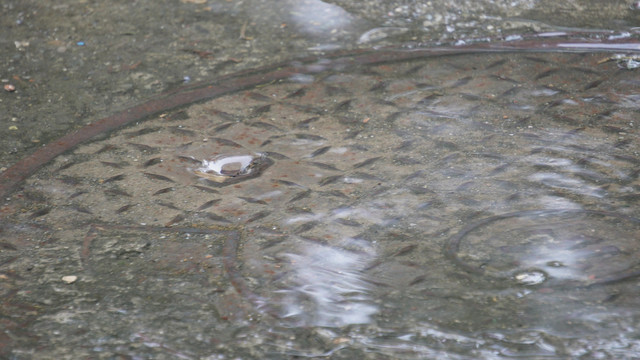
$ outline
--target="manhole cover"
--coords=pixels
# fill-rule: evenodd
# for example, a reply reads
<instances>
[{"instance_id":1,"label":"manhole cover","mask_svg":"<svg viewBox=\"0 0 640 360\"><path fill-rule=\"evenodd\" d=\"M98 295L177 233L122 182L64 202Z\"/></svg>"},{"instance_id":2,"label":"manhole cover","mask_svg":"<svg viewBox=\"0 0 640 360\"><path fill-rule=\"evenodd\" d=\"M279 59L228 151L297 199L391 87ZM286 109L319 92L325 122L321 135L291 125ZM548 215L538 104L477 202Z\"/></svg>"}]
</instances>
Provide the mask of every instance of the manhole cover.
<instances>
[{"instance_id":1,"label":"manhole cover","mask_svg":"<svg viewBox=\"0 0 640 360\"><path fill-rule=\"evenodd\" d=\"M132 341L159 341L179 349L181 333L171 331L177 321L190 322L191 349L208 349L211 329L234 328L234 321L256 321L264 313L291 327L337 327L386 322L391 327L415 331L414 313L430 313L443 324L454 323L455 312L429 312L451 302L430 292L414 302L428 288L447 289L448 294L468 291L453 274L462 272L443 255L446 237L473 223L448 242L448 253L459 266L519 286L608 283L636 276L637 245L638 138L635 130L638 100L636 72L621 68L605 54L512 52L435 55L428 52L399 61L375 55L320 59L278 70L253 73L190 92L167 97L169 105L201 100L182 108L161 113L71 149L31 175L5 203L0 265L12 282L4 293L34 305L25 312L56 313L36 319L35 333L75 333L78 320L88 330L73 339L103 348L122 331ZM78 275L78 281L64 288L59 279L66 275ZM2 178L3 194L21 176ZM283 346L291 337L271 335L269 342ZM93 320L86 307L103 309L98 321ZM378 318L382 310L398 314L398 318ZM469 318L469 328L486 322ZM125 116L145 114L141 106ZM125 322L117 322L121 314L134 314ZM44 161L46 150L30 161ZM403 294L411 288L411 307ZM327 344L343 344L334 338Z\"/></svg>"}]
</instances>

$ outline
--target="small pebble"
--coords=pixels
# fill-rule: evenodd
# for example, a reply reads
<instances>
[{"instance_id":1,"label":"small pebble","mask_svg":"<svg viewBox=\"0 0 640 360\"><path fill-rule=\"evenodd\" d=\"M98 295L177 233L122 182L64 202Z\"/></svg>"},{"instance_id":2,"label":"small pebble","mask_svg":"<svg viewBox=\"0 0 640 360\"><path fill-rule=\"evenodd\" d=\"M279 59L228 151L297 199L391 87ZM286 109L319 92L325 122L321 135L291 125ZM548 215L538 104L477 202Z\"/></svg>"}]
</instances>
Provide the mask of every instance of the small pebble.
<instances>
[{"instance_id":1,"label":"small pebble","mask_svg":"<svg viewBox=\"0 0 640 360\"><path fill-rule=\"evenodd\" d=\"M16 88L13 84L5 84L4 86L4 90L8 92L13 92L17 89Z\"/></svg>"},{"instance_id":2,"label":"small pebble","mask_svg":"<svg viewBox=\"0 0 640 360\"><path fill-rule=\"evenodd\" d=\"M547 280L547 276L543 272L535 270L531 271L526 271L516 275L515 279L519 284L531 286L540 284Z\"/></svg>"},{"instance_id":3,"label":"small pebble","mask_svg":"<svg viewBox=\"0 0 640 360\"><path fill-rule=\"evenodd\" d=\"M69 275L67 276L63 276L61 280L68 284L71 284L77 281L78 277L74 275Z\"/></svg>"}]
</instances>

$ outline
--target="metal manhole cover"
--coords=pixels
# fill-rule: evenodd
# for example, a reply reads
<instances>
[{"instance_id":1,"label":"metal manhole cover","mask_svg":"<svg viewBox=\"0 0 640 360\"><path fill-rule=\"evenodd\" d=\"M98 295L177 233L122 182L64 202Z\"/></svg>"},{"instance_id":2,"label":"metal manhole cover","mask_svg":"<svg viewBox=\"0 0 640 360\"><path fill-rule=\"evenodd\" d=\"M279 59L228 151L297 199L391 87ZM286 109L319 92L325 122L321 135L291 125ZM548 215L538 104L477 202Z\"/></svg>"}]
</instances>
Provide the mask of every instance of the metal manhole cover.
<instances>
[{"instance_id":1,"label":"metal manhole cover","mask_svg":"<svg viewBox=\"0 0 640 360\"><path fill-rule=\"evenodd\" d=\"M441 252L447 234L467 223L498 214L519 212L528 216L501 216L475 226L482 236L466 230L448 251L469 270L492 266L490 275L535 284L567 278L585 283L591 275L604 280L630 267L637 248L630 239L637 236L637 201L639 150L635 125L638 83L635 72L620 68L601 53L482 52L470 54L427 54L395 62L390 57L364 61L345 56L232 80L237 91L160 114L63 153L26 180L4 205L2 270L20 276L11 289L30 289L23 301L37 303L40 296L50 297L57 310L69 301L69 294L37 285L59 282L62 272L80 274L80 286L76 295L97 301L105 309L135 308L146 314L135 305L149 301L133 283L147 289L151 295L161 293L161 283L189 290L166 293L166 302L182 299L187 321L214 305L218 317L198 321L193 331L201 335L224 319L267 313L289 326L337 327L374 322L383 307L393 307L400 317L378 321L415 330L403 293L418 294L427 287L452 290L461 283L448 277L456 271ZM511 254L542 249L553 253L557 234L569 236L576 217L587 223L597 216L596 237L559 246L567 253L580 246L598 262L621 258L626 265L605 266L595 274L585 270L585 259L575 268L566 260L543 256L544 265L509 258L496 262L496 250ZM160 319L139 317L135 340L150 332L176 345ZM37 320L36 333L60 325L58 317ZM71 313L95 331L102 327L80 311ZM447 299L430 296L419 303L427 308ZM275 80L256 87L250 77ZM531 219L536 210L557 215ZM168 311L160 300L152 308ZM42 259L34 269L28 258ZM452 321L444 311L440 322Z\"/></svg>"}]
</instances>

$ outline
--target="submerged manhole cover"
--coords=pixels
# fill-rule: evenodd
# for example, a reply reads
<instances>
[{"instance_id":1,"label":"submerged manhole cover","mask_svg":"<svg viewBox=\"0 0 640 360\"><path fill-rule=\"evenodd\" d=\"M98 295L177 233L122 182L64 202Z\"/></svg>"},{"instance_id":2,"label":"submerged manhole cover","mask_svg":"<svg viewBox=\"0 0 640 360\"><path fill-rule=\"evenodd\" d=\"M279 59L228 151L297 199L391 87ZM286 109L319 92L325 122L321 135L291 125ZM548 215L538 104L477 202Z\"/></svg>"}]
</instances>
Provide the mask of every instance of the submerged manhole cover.
<instances>
[{"instance_id":1,"label":"submerged manhole cover","mask_svg":"<svg viewBox=\"0 0 640 360\"><path fill-rule=\"evenodd\" d=\"M638 163L636 73L602 61L608 54L552 53L482 53L434 56L430 53L396 62L392 57L346 57L324 60L229 80L231 92L223 84L201 90L219 97L160 114L77 147L55 159L26 180L5 202L0 267L14 282L4 290L16 303L17 289L26 289L18 300L50 315L35 320L35 333L55 331L77 334L77 321L87 328L76 340L115 350L120 331L131 341L158 342L181 348L181 336L164 317L190 322L191 349L209 349L212 329L232 329L238 321L260 321L254 314L264 312L291 328L314 326L333 327L378 323L408 332L416 332L415 313L428 314L443 324L459 321L452 312L430 312L469 290L453 274L461 272L442 254L446 238L473 223L448 243L448 254L465 269L523 285L608 283L636 276ZM79 275L73 291L58 284L63 275ZM292 338L285 334L267 341L280 349ZM374 341L365 346L384 353L396 350ZM92 319L87 307L103 309L99 322ZM341 347L346 341L336 335L326 342ZM197 90L179 104L203 98ZM11 181L5 174L0 192L6 193ZM121 314L135 314L124 323L115 321ZM447 290L447 296L437 297L430 289ZM412 288L412 306L402 294ZM469 319L469 329L485 321ZM380 317L393 309L398 318Z\"/></svg>"}]
</instances>

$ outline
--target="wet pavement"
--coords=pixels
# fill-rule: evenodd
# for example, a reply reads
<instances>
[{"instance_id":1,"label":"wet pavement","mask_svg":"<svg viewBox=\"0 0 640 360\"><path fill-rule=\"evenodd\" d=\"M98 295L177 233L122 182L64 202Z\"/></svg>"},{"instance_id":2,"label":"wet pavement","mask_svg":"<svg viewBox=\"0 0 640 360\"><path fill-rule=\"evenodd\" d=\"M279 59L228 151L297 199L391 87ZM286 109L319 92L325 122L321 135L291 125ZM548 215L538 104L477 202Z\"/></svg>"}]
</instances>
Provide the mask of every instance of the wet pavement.
<instances>
[{"instance_id":1,"label":"wet pavement","mask_svg":"<svg viewBox=\"0 0 640 360\"><path fill-rule=\"evenodd\" d=\"M214 56L200 42L184 47L181 32L170 35L177 65L121 62L114 72L110 58L89 79L60 78L72 85L88 80L89 88L64 106L44 99L56 93L52 85L15 75L10 82L32 84L4 94L2 103L21 119L10 119L3 135L7 165L32 150L38 142L147 99L169 90L152 104L177 101L133 114L127 127L97 136L44 164L45 155L35 158L37 171L22 182L2 180L2 231L0 235L1 316L0 353L9 358L103 358L272 359L306 357L391 359L456 358L631 358L640 350L637 309L639 216L638 201L640 162L636 125L638 76L631 57L614 58L613 53L565 46L561 52L540 47L541 41L509 43L512 49L484 47L416 50L416 41L447 36L422 33L401 21L402 8L341 3L316 9L329 15L331 29L293 26L315 22L263 3L175 1L175 17L198 13L237 16L231 42L246 44L229 51L222 42ZM222 75L291 58L284 48L306 48L296 54L370 44L372 40L412 42L410 47L317 55L227 77ZM256 46L252 27L268 24L303 40ZM31 115L34 119L47 108L65 119L39 132L20 131ZM98 17L100 5L80 2L53 10ZM598 34L566 37L567 43L618 41L618 36ZM48 49L62 54L87 48L73 39ZM629 4L619 9L618 26L635 16ZM425 24L427 13L414 3L411 14ZM522 1L519 15L544 11ZM188 30L209 35L210 20ZM468 19L459 11L454 24L462 28ZM365 14L387 13L375 25ZM96 90L101 77L109 80L105 91ZM56 95L63 99L73 93L71 87ZM182 56L197 60L189 66L177 58ZM102 132L81 128L78 136ZM114 34L137 37L127 28ZM264 24L252 13L265 11ZM188 66L200 70L185 78ZM429 14L439 19L436 3ZM76 71L93 67L84 61ZM31 41L22 50L27 59ZM540 21L533 14L527 25Z\"/></svg>"}]
</instances>

